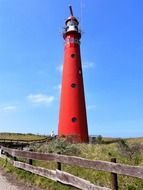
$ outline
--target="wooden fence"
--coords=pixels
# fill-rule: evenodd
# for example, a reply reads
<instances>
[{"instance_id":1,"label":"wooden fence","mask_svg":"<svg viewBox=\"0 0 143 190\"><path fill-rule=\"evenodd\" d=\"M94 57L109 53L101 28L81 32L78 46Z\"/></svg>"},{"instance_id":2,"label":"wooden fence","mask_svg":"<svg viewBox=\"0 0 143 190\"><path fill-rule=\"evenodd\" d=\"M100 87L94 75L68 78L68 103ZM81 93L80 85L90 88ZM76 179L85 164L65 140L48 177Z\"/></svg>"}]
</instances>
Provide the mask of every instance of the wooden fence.
<instances>
[{"instance_id":1,"label":"wooden fence","mask_svg":"<svg viewBox=\"0 0 143 190\"><path fill-rule=\"evenodd\" d=\"M0 146L5 146L11 148L19 148L17 147L21 148L20 147L22 148L29 145L35 143L33 144L38 143L42 143L50 141L55 137L51 137L49 136L44 138L38 139L33 140L35 139L32 140L30 138L29 140L27 139L28 140L24 139L11 139L7 138L6 140L6 138L4 139L0 138Z\"/></svg>"},{"instance_id":2,"label":"wooden fence","mask_svg":"<svg viewBox=\"0 0 143 190\"><path fill-rule=\"evenodd\" d=\"M11 160L11 162L15 167L20 168L33 173L46 177L55 181L61 182L61 183L69 185L85 190L89 189L92 190L111 190L110 188L102 187L93 184L88 181L60 170L61 168L61 163L75 166L79 166L81 167L94 169L100 171L110 172L112 177L112 182L111 180L112 186L112 190L118 190L118 187L117 174L129 176L138 178L143 179L143 167L126 165L117 163L115 159L112 159L111 162L104 161L100 161L96 160L96 161L85 159L80 157L61 155L60 154L42 153L26 151L21 151L16 149L12 149L4 147L1 147L1 151L5 152L6 156L10 155L15 159ZM58 167L57 170L51 170L39 167L32 166L32 160L52 161L57 163ZM17 161L17 157L30 159L29 160L29 164Z\"/></svg>"},{"instance_id":3,"label":"wooden fence","mask_svg":"<svg viewBox=\"0 0 143 190\"><path fill-rule=\"evenodd\" d=\"M49 141L53 138L49 136L44 138L38 139L32 139L34 140L28 139L30 140L26 139L28 140L24 139L26 140L22 139L14 139L6 138L8 139L4 138L5 139L0 138L0 143L4 143L9 142L14 143L12 142L20 143L18 142L31 143L36 143L34 142L38 143L42 142L42 143L46 141Z\"/></svg>"}]
</instances>

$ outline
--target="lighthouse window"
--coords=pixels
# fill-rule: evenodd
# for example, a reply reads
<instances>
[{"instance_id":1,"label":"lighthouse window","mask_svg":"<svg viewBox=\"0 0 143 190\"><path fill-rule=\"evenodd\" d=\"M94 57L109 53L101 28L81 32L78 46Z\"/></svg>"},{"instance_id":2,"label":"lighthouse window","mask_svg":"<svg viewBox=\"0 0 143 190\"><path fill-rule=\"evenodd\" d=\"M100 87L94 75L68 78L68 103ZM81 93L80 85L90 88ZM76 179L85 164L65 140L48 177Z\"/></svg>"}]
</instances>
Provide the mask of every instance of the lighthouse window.
<instances>
[{"instance_id":1,"label":"lighthouse window","mask_svg":"<svg viewBox=\"0 0 143 190\"><path fill-rule=\"evenodd\" d=\"M73 82L71 85L72 88L75 88L76 86L75 82L74 84Z\"/></svg>"},{"instance_id":2,"label":"lighthouse window","mask_svg":"<svg viewBox=\"0 0 143 190\"><path fill-rule=\"evenodd\" d=\"M82 73L81 69L79 69L79 73L81 76Z\"/></svg>"},{"instance_id":3,"label":"lighthouse window","mask_svg":"<svg viewBox=\"0 0 143 190\"><path fill-rule=\"evenodd\" d=\"M76 54L75 55L74 53L70 55L72 56L70 57L75 58Z\"/></svg>"},{"instance_id":4,"label":"lighthouse window","mask_svg":"<svg viewBox=\"0 0 143 190\"><path fill-rule=\"evenodd\" d=\"M70 39L70 43L74 43L74 38L70 38L69 41Z\"/></svg>"},{"instance_id":5,"label":"lighthouse window","mask_svg":"<svg viewBox=\"0 0 143 190\"><path fill-rule=\"evenodd\" d=\"M77 118L76 117L72 117L72 121L74 124L77 120Z\"/></svg>"}]
</instances>

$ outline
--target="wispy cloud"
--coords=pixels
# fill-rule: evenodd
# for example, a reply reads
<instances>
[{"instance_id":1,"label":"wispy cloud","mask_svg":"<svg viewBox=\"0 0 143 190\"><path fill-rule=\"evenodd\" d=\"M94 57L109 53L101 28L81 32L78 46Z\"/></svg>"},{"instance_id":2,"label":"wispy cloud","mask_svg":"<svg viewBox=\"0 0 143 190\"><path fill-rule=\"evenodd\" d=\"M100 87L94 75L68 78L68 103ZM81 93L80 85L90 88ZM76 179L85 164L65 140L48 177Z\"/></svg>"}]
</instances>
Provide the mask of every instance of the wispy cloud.
<instances>
[{"instance_id":1,"label":"wispy cloud","mask_svg":"<svg viewBox=\"0 0 143 190\"><path fill-rule=\"evenodd\" d=\"M8 106L1 106L0 111L7 112L13 112L17 110L17 107L15 106L10 105Z\"/></svg>"},{"instance_id":2,"label":"wispy cloud","mask_svg":"<svg viewBox=\"0 0 143 190\"><path fill-rule=\"evenodd\" d=\"M91 61L86 61L84 62L83 60L82 67L84 69L91 69L95 67L95 63ZM63 64L59 65L56 67L56 69L57 71L62 72L63 70Z\"/></svg>"},{"instance_id":3,"label":"wispy cloud","mask_svg":"<svg viewBox=\"0 0 143 190\"><path fill-rule=\"evenodd\" d=\"M61 91L61 84L54 86L54 89L59 91L60 93Z\"/></svg>"},{"instance_id":4,"label":"wispy cloud","mask_svg":"<svg viewBox=\"0 0 143 190\"><path fill-rule=\"evenodd\" d=\"M29 94L27 97L29 101L33 102L31 103L40 104L44 104L49 105L54 101L55 97L53 96L51 96L43 94Z\"/></svg>"},{"instance_id":5,"label":"wispy cloud","mask_svg":"<svg viewBox=\"0 0 143 190\"><path fill-rule=\"evenodd\" d=\"M56 67L56 69L57 71L62 72L63 68L63 64L59 65Z\"/></svg>"},{"instance_id":6,"label":"wispy cloud","mask_svg":"<svg viewBox=\"0 0 143 190\"><path fill-rule=\"evenodd\" d=\"M95 63L94 62L86 61L82 63L82 68L85 69L91 69L95 67Z\"/></svg>"},{"instance_id":7,"label":"wispy cloud","mask_svg":"<svg viewBox=\"0 0 143 190\"><path fill-rule=\"evenodd\" d=\"M96 109L96 105L88 105L87 108L88 110L92 110Z\"/></svg>"}]
</instances>

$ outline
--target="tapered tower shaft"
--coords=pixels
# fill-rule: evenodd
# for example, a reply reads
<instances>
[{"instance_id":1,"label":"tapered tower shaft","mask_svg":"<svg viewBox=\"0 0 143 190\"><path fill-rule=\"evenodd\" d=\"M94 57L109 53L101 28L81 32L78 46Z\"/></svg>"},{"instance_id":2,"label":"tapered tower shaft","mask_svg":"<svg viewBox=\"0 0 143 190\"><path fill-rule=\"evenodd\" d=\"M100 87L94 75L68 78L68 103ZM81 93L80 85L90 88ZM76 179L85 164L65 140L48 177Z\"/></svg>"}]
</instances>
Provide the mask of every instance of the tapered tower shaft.
<instances>
[{"instance_id":1,"label":"tapered tower shaft","mask_svg":"<svg viewBox=\"0 0 143 190\"><path fill-rule=\"evenodd\" d=\"M73 15L72 7L70 5L70 10L71 16L66 20L65 24L65 28L63 33L63 37L65 42L64 49L64 60L63 69L62 82L61 95L60 106L59 119L58 132L58 136L69 136L74 139L72 140L75 142L88 142L88 133L87 122L86 109L85 102L84 89L83 80L82 69L80 51L80 42L81 34L78 26L79 22L78 21Z\"/></svg>"}]
</instances>

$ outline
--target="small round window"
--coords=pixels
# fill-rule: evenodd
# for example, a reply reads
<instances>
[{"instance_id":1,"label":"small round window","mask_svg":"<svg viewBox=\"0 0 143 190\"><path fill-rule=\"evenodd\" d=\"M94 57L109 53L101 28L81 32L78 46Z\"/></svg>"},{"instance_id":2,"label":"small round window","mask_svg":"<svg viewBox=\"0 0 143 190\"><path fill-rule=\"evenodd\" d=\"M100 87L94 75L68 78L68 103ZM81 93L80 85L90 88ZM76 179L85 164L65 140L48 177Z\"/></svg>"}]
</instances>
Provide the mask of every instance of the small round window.
<instances>
[{"instance_id":1,"label":"small round window","mask_svg":"<svg viewBox=\"0 0 143 190\"><path fill-rule=\"evenodd\" d=\"M76 86L75 82L74 84L73 82L71 85L72 88L75 88Z\"/></svg>"},{"instance_id":2,"label":"small round window","mask_svg":"<svg viewBox=\"0 0 143 190\"><path fill-rule=\"evenodd\" d=\"M75 58L76 54L72 53L71 56L73 58Z\"/></svg>"},{"instance_id":3,"label":"small round window","mask_svg":"<svg viewBox=\"0 0 143 190\"><path fill-rule=\"evenodd\" d=\"M82 71L80 69L79 72L80 76L82 73Z\"/></svg>"},{"instance_id":4,"label":"small round window","mask_svg":"<svg viewBox=\"0 0 143 190\"><path fill-rule=\"evenodd\" d=\"M74 124L77 120L77 118L76 117L72 117L72 121Z\"/></svg>"}]
</instances>

